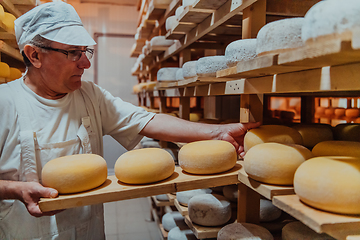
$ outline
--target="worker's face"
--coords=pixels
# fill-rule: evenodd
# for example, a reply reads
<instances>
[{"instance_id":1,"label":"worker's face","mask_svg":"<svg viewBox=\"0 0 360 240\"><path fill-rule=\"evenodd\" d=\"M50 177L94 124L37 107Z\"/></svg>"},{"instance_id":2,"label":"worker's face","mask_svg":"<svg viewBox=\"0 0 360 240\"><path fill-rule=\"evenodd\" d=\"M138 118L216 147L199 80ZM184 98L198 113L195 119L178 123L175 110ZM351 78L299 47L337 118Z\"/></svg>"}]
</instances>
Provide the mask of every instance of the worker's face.
<instances>
[{"instance_id":1,"label":"worker's face","mask_svg":"<svg viewBox=\"0 0 360 240\"><path fill-rule=\"evenodd\" d=\"M73 92L81 87L81 79L85 69L88 69L91 65L89 60L83 52L80 59L76 61L72 61L68 58L66 54L60 52L54 51L48 51L43 54L42 69L42 76L46 85L52 92L61 94ZM53 48L65 50L83 50L87 47L73 46L54 42L50 46Z\"/></svg>"}]
</instances>

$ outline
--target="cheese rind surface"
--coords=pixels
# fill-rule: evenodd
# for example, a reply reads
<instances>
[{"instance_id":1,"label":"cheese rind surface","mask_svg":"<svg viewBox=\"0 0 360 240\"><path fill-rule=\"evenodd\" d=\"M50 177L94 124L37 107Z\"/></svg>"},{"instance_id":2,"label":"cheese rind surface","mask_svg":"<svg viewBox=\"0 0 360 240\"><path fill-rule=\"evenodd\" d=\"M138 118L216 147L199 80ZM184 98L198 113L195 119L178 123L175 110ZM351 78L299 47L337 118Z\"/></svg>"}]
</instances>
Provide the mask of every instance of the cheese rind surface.
<instances>
[{"instance_id":1,"label":"cheese rind surface","mask_svg":"<svg viewBox=\"0 0 360 240\"><path fill-rule=\"evenodd\" d=\"M312 150L313 155L316 156L349 156L360 157L360 142L350 141L343 141L336 140L332 141L324 141L317 144L316 144Z\"/></svg>"},{"instance_id":2,"label":"cheese rind surface","mask_svg":"<svg viewBox=\"0 0 360 240\"><path fill-rule=\"evenodd\" d=\"M352 157L341 157L334 156L332 157L318 157L310 159L303 163L297 170L294 177L294 188L295 192L301 201L315 208L322 210L343 214L360 214L360 191L357 190L360 189L360 158Z\"/></svg>"},{"instance_id":3,"label":"cheese rind surface","mask_svg":"<svg viewBox=\"0 0 360 240\"><path fill-rule=\"evenodd\" d=\"M252 147L258 144L268 142L274 142L288 144L298 144L303 145L303 140L301 134L296 130L290 127L279 125L262 125L262 126L250 130L245 134L244 141L244 147L245 153Z\"/></svg>"},{"instance_id":4,"label":"cheese rind surface","mask_svg":"<svg viewBox=\"0 0 360 240\"><path fill-rule=\"evenodd\" d=\"M297 130L301 135L303 140L303 145L308 148L313 148L316 144L320 142L325 141L333 140L333 134L332 127L331 125L319 124L313 124L309 125L305 124L301 124L297 125L294 125L293 128Z\"/></svg>"},{"instance_id":5,"label":"cheese rind surface","mask_svg":"<svg viewBox=\"0 0 360 240\"><path fill-rule=\"evenodd\" d=\"M223 172L228 170L234 167L236 163L237 159L237 154L234 146L230 143L226 141L220 140L203 140L205 141L200 141L189 143L181 148L178 154L179 164L182 169L187 172L195 174L213 174Z\"/></svg>"},{"instance_id":6,"label":"cheese rind surface","mask_svg":"<svg viewBox=\"0 0 360 240\"><path fill-rule=\"evenodd\" d=\"M217 236L217 240L273 240L273 237L271 233L265 228L254 224L248 223L233 223L227 225L220 229Z\"/></svg>"},{"instance_id":7,"label":"cheese rind surface","mask_svg":"<svg viewBox=\"0 0 360 240\"><path fill-rule=\"evenodd\" d=\"M305 225L302 222L298 221L294 221L296 222L291 222L285 225L282 230L282 240L331 240L335 240L335 239L328 235L324 233L320 234L316 233L316 232Z\"/></svg>"},{"instance_id":8,"label":"cheese rind surface","mask_svg":"<svg viewBox=\"0 0 360 240\"><path fill-rule=\"evenodd\" d=\"M256 39L242 39L230 43L226 48L225 51L225 57L227 65L230 67L236 66L237 62L244 61L252 59L256 57Z\"/></svg>"},{"instance_id":9,"label":"cheese rind surface","mask_svg":"<svg viewBox=\"0 0 360 240\"><path fill-rule=\"evenodd\" d=\"M59 193L63 194L87 191L103 184L107 178L107 165L105 160L101 156L93 154L76 154L78 155L73 155L61 157L51 160L45 164L42 170L42 177L41 181L44 186L55 188Z\"/></svg>"},{"instance_id":10,"label":"cheese rind surface","mask_svg":"<svg viewBox=\"0 0 360 240\"><path fill-rule=\"evenodd\" d=\"M197 195L204 194L209 194L213 191L210 189L196 189L194 190L190 190L186 191L176 192L176 198L180 204L184 206L188 206L188 203L191 198Z\"/></svg>"},{"instance_id":11,"label":"cheese rind surface","mask_svg":"<svg viewBox=\"0 0 360 240\"><path fill-rule=\"evenodd\" d=\"M264 144L259 144L250 149L246 154L244 158L244 168L249 177L258 181L271 184L284 185L293 185L293 179L296 169L306 160L313 156L310 150L309 150L303 146L294 144L290 145L275 143L262 143Z\"/></svg>"},{"instance_id":12,"label":"cheese rind surface","mask_svg":"<svg viewBox=\"0 0 360 240\"><path fill-rule=\"evenodd\" d=\"M146 148L142 149L138 149L129 151L120 156L116 162L114 169L116 177L122 182L132 184L144 184L156 182L163 180L171 176L175 169L175 163L170 153L163 149L159 148Z\"/></svg>"}]
</instances>

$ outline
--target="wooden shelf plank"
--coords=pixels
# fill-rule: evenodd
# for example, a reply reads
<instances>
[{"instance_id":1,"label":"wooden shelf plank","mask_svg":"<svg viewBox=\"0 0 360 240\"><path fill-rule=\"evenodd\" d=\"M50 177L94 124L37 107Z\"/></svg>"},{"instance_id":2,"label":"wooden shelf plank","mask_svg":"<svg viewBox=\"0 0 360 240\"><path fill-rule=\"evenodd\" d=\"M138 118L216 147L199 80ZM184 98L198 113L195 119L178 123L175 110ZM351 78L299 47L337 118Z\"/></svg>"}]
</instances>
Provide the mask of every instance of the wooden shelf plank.
<instances>
[{"instance_id":1,"label":"wooden shelf plank","mask_svg":"<svg viewBox=\"0 0 360 240\"><path fill-rule=\"evenodd\" d=\"M169 200L165 201L161 201L156 198L156 196L151 196L153 201L157 207L168 206L172 206L175 204Z\"/></svg>"},{"instance_id":2,"label":"wooden shelf plank","mask_svg":"<svg viewBox=\"0 0 360 240\"><path fill-rule=\"evenodd\" d=\"M41 199L39 204L42 211L50 211L58 209L63 209L94 204L128 199L151 196L161 194L172 192L212 187L230 184L234 184L238 182L237 173L241 166L240 164L236 164L236 166L230 170L221 174L209 175L196 175L185 173L180 167L176 167L174 174L169 178L158 183L143 185L132 185L119 182L115 176L109 176L104 184L97 188L86 192L66 195L61 195L56 198L50 199Z\"/></svg>"},{"instance_id":3,"label":"wooden shelf plank","mask_svg":"<svg viewBox=\"0 0 360 240\"><path fill-rule=\"evenodd\" d=\"M185 206L181 205L177 199L174 199L174 205L178 211L182 216L184 216L188 215L188 208Z\"/></svg>"},{"instance_id":4,"label":"wooden shelf plank","mask_svg":"<svg viewBox=\"0 0 360 240\"><path fill-rule=\"evenodd\" d=\"M185 7L183 12L180 14L179 18L179 22L186 22L193 23L197 24L202 22L214 12L214 10L208 9L196 9L191 6L186 6L188 7Z\"/></svg>"},{"instance_id":5,"label":"wooden shelf plank","mask_svg":"<svg viewBox=\"0 0 360 240\"><path fill-rule=\"evenodd\" d=\"M7 0L2 0L1 3L1 4L4 8L5 9L12 14L17 18L23 14L16 8L12 2L13 1Z\"/></svg>"},{"instance_id":6,"label":"wooden shelf plank","mask_svg":"<svg viewBox=\"0 0 360 240\"><path fill-rule=\"evenodd\" d=\"M23 58L19 51L19 50L16 49L10 46L6 43L4 41L0 40L0 52L5 54L17 60L22 61L23 61Z\"/></svg>"},{"instance_id":7,"label":"wooden shelf plank","mask_svg":"<svg viewBox=\"0 0 360 240\"><path fill-rule=\"evenodd\" d=\"M360 216L351 216L335 214L323 211L321 211L303 204L296 195L289 195L287 196L275 196L273 199L273 204L284 211L301 221L306 225L315 231L319 233L326 233L332 236L337 239L346 239L350 235L360 235Z\"/></svg>"},{"instance_id":8,"label":"wooden shelf plank","mask_svg":"<svg viewBox=\"0 0 360 240\"><path fill-rule=\"evenodd\" d=\"M287 195L294 194L294 190L293 186L283 186L273 185L261 183L248 177L247 173L245 171L243 166L239 171L238 176L239 181L256 192L260 194L266 198L270 200L275 196L282 195Z\"/></svg>"},{"instance_id":9,"label":"wooden shelf plank","mask_svg":"<svg viewBox=\"0 0 360 240\"><path fill-rule=\"evenodd\" d=\"M151 209L151 213L153 218L155 222L158 226L159 228L159 234L161 238L162 239L166 240L168 236L168 233L164 228L155 209Z\"/></svg>"},{"instance_id":10,"label":"wooden shelf plank","mask_svg":"<svg viewBox=\"0 0 360 240\"><path fill-rule=\"evenodd\" d=\"M197 9L209 9L216 10L224 4L228 0L198 0L193 4L193 8Z\"/></svg>"},{"instance_id":11,"label":"wooden shelf plank","mask_svg":"<svg viewBox=\"0 0 360 240\"><path fill-rule=\"evenodd\" d=\"M157 84L156 88L158 89L167 88L177 87L178 85L177 86L177 81L158 81Z\"/></svg>"},{"instance_id":12,"label":"wooden shelf plank","mask_svg":"<svg viewBox=\"0 0 360 240\"><path fill-rule=\"evenodd\" d=\"M217 235L221 228L225 226L226 224L222 225L223 226L211 227L207 227L198 225L192 222L189 216L185 214L184 218L185 222L193 232L195 236L199 239L216 238L217 238ZM234 222L230 222L231 220L227 224L229 224Z\"/></svg>"}]
</instances>

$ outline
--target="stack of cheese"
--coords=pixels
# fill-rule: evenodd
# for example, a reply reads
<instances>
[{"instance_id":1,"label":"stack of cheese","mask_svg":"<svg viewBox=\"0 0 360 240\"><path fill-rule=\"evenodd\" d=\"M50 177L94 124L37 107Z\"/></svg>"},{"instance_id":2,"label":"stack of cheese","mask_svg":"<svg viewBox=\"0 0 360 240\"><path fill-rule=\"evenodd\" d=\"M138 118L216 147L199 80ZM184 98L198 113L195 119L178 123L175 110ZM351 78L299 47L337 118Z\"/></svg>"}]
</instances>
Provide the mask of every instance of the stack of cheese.
<instances>
[{"instance_id":1,"label":"stack of cheese","mask_svg":"<svg viewBox=\"0 0 360 240\"><path fill-rule=\"evenodd\" d=\"M0 22L6 27L5 31L6 30L11 32L14 31L14 22L16 19L16 17L12 14L8 12L5 12L2 6L0 4Z\"/></svg>"}]
</instances>

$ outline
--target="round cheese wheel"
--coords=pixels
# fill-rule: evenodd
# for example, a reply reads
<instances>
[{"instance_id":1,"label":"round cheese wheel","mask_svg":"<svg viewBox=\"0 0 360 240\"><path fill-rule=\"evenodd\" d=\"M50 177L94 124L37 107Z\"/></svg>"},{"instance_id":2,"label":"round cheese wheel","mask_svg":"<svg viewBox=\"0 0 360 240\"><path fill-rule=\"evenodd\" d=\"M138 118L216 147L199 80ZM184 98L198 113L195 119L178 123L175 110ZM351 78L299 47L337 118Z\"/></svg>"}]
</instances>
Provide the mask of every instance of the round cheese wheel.
<instances>
[{"instance_id":1,"label":"round cheese wheel","mask_svg":"<svg viewBox=\"0 0 360 240\"><path fill-rule=\"evenodd\" d=\"M324 115L325 113L325 116L329 117L333 116L335 112L335 108L331 107L327 107L329 108L325 108Z\"/></svg>"},{"instance_id":2,"label":"round cheese wheel","mask_svg":"<svg viewBox=\"0 0 360 240\"><path fill-rule=\"evenodd\" d=\"M196 69L196 67L197 61L189 61L185 63L184 63L182 67L183 71L183 76L185 79L195 77L197 76Z\"/></svg>"},{"instance_id":3,"label":"round cheese wheel","mask_svg":"<svg viewBox=\"0 0 360 240\"><path fill-rule=\"evenodd\" d=\"M359 117L360 113L360 109L356 108L348 108L350 109L346 109L345 112L345 116L351 118L355 118Z\"/></svg>"},{"instance_id":4,"label":"round cheese wheel","mask_svg":"<svg viewBox=\"0 0 360 240\"><path fill-rule=\"evenodd\" d=\"M180 6L176 9L175 13L176 19L179 20L181 15L184 10L184 6Z\"/></svg>"},{"instance_id":5,"label":"round cheese wheel","mask_svg":"<svg viewBox=\"0 0 360 240\"><path fill-rule=\"evenodd\" d=\"M157 36L153 37L150 41L150 45L153 46L171 46L174 42L174 40L164 38L166 37L164 36Z\"/></svg>"},{"instance_id":6,"label":"round cheese wheel","mask_svg":"<svg viewBox=\"0 0 360 240\"><path fill-rule=\"evenodd\" d=\"M199 59L198 60L196 66L196 72L198 76L203 77L216 77L216 72L223 69L226 69L227 67L225 56L211 56L207 57L203 57Z\"/></svg>"},{"instance_id":7,"label":"round cheese wheel","mask_svg":"<svg viewBox=\"0 0 360 240\"><path fill-rule=\"evenodd\" d=\"M260 222L269 222L273 221L281 217L282 212L280 209L273 205L271 201L266 199L260 199Z\"/></svg>"},{"instance_id":8,"label":"round cheese wheel","mask_svg":"<svg viewBox=\"0 0 360 240\"><path fill-rule=\"evenodd\" d=\"M181 69L180 67L176 72L176 77L175 77L177 81L184 80L183 71L182 67Z\"/></svg>"},{"instance_id":9,"label":"round cheese wheel","mask_svg":"<svg viewBox=\"0 0 360 240\"><path fill-rule=\"evenodd\" d=\"M315 42L323 42L324 39L339 38L346 40L351 40L351 32L353 29L360 28L360 18L359 14L360 8L360 2L357 0L345 0L341 1L331 0L329 1L321 1L310 8L308 12L306 13L301 36L303 40L308 44Z\"/></svg>"},{"instance_id":10,"label":"round cheese wheel","mask_svg":"<svg viewBox=\"0 0 360 240\"><path fill-rule=\"evenodd\" d=\"M268 23L260 29L257 35L257 43L256 51L257 55L262 55L272 53L279 53L291 49L302 47L304 45L301 36L301 30L304 19L302 18L288 18Z\"/></svg>"},{"instance_id":11,"label":"round cheese wheel","mask_svg":"<svg viewBox=\"0 0 360 240\"><path fill-rule=\"evenodd\" d=\"M314 231L299 221L295 221L287 224L283 227L282 232L282 240L331 240L335 240L335 239L325 233L319 234Z\"/></svg>"},{"instance_id":12,"label":"round cheese wheel","mask_svg":"<svg viewBox=\"0 0 360 240\"><path fill-rule=\"evenodd\" d=\"M4 19L3 18L5 17L4 7L3 9L2 5L0 5L0 21Z\"/></svg>"},{"instance_id":13,"label":"round cheese wheel","mask_svg":"<svg viewBox=\"0 0 360 240\"><path fill-rule=\"evenodd\" d=\"M21 77L22 75L22 73L19 69L10 67L10 71L9 80L15 80Z\"/></svg>"},{"instance_id":14,"label":"round cheese wheel","mask_svg":"<svg viewBox=\"0 0 360 240\"><path fill-rule=\"evenodd\" d=\"M9 29L12 30L14 30L14 22L16 19L16 18L13 14L6 12L4 12L4 16L2 20L3 24Z\"/></svg>"},{"instance_id":15,"label":"round cheese wheel","mask_svg":"<svg viewBox=\"0 0 360 240\"><path fill-rule=\"evenodd\" d=\"M293 185L293 179L296 169L306 160L313 157L312 152L303 146L294 144L290 145L275 143L262 143L264 144L259 144L251 148L246 154L244 158L244 168L249 177L258 181L271 184L286 185Z\"/></svg>"},{"instance_id":16,"label":"round cheese wheel","mask_svg":"<svg viewBox=\"0 0 360 240\"><path fill-rule=\"evenodd\" d=\"M165 194L159 194L161 195L156 195L155 198L159 201L169 201L169 199L167 195Z\"/></svg>"},{"instance_id":17,"label":"round cheese wheel","mask_svg":"<svg viewBox=\"0 0 360 240\"><path fill-rule=\"evenodd\" d=\"M271 233L265 228L254 224L248 223L233 223L227 225L220 229L220 230L217 235L217 240L272 240L274 239Z\"/></svg>"},{"instance_id":18,"label":"round cheese wheel","mask_svg":"<svg viewBox=\"0 0 360 240\"><path fill-rule=\"evenodd\" d=\"M176 227L180 227L182 229L186 228L187 225L186 224L184 220L184 218L179 212L175 211L171 212L169 212L163 215L162 219L161 223L162 222L163 227L166 231L170 231L172 229Z\"/></svg>"},{"instance_id":19,"label":"round cheese wheel","mask_svg":"<svg viewBox=\"0 0 360 240\"><path fill-rule=\"evenodd\" d=\"M184 206L188 206L188 203L191 198L197 195L204 194L209 194L213 191L210 189L196 189L194 190L190 190L186 191L176 192L176 198L180 204Z\"/></svg>"},{"instance_id":20,"label":"round cheese wheel","mask_svg":"<svg viewBox=\"0 0 360 240\"><path fill-rule=\"evenodd\" d=\"M197 239L193 233L192 230L188 229L182 230L178 227L175 227L169 231L167 239L170 240L197 240Z\"/></svg>"},{"instance_id":21,"label":"round cheese wheel","mask_svg":"<svg viewBox=\"0 0 360 240\"><path fill-rule=\"evenodd\" d=\"M252 59L256 57L256 39L242 39L230 43L226 48L225 51L225 57L227 66L231 67L236 66L238 62Z\"/></svg>"},{"instance_id":22,"label":"round cheese wheel","mask_svg":"<svg viewBox=\"0 0 360 240\"><path fill-rule=\"evenodd\" d=\"M360 124L352 123L346 123L344 124L340 124L336 125L333 129L334 135L335 140L354 141L356 141L360 142Z\"/></svg>"},{"instance_id":23,"label":"round cheese wheel","mask_svg":"<svg viewBox=\"0 0 360 240\"><path fill-rule=\"evenodd\" d=\"M186 7L187 6L193 5L194 4L196 0L182 0L182 6Z\"/></svg>"},{"instance_id":24,"label":"round cheese wheel","mask_svg":"<svg viewBox=\"0 0 360 240\"><path fill-rule=\"evenodd\" d=\"M294 125L293 128L297 130L301 135L303 140L303 145L308 148L312 149L317 143L324 141L328 141L333 140L333 134L332 127L331 125L323 124L297 124L299 125Z\"/></svg>"},{"instance_id":25,"label":"round cheese wheel","mask_svg":"<svg viewBox=\"0 0 360 240\"><path fill-rule=\"evenodd\" d=\"M129 151L121 155L116 161L114 169L116 177L122 182L132 184L144 184L156 182L163 180L171 176L175 169L175 164L173 158L170 153L163 149L159 148L145 148L143 149L138 149Z\"/></svg>"},{"instance_id":26,"label":"round cheese wheel","mask_svg":"<svg viewBox=\"0 0 360 240\"><path fill-rule=\"evenodd\" d=\"M151 82L146 82L145 87L145 89L146 91L150 91L154 90L155 87L157 83L154 81L149 81Z\"/></svg>"},{"instance_id":27,"label":"round cheese wheel","mask_svg":"<svg viewBox=\"0 0 360 240\"><path fill-rule=\"evenodd\" d=\"M312 150L313 155L316 156L349 156L360 157L360 142L350 141L341 141L336 140L332 141L327 141L321 142L314 146Z\"/></svg>"},{"instance_id":28,"label":"round cheese wheel","mask_svg":"<svg viewBox=\"0 0 360 240\"><path fill-rule=\"evenodd\" d=\"M204 226L218 226L222 225L226 223L230 220L231 216L231 206L229 201L224 197L220 195L214 194L203 194L192 197L189 201L188 208L189 217L192 222Z\"/></svg>"},{"instance_id":29,"label":"round cheese wheel","mask_svg":"<svg viewBox=\"0 0 360 240\"><path fill-rule=\"evenodd\" d=\"M107 165L105 160L101 156L93 154L79 154L75 155L65 156L51 160L45 164L42 170L42 185L56 189L59 193L64 194L87 191L103 184L107 178Z\"/></svg>"},{"instance_id":30,"label":"round cheese wheel","mask_svg":"<svg viewBox=\"0 0 360 240\"><path fill-rule=\"evenodd\" d=\"M290 127L279 125L262 125L262 126L250 130L245 134L244 141L244 147L245 153L252 147L258 144L268 142L273 142L289 144L303 144L303 140L301 134L296 130Z\"/></svg>"},{"instance_id":31,"label":"round cheese wheel","mask_svg":"<svg viewBox=\"0 0 360 240\"><path fill-rule=\"evenodd\" d=\"M357 190L360 189L360 158L352 157L340 157L334 156L332 157L318 157L310 159L303 163L296 171L294 179L294 190L300 199L300 200L313 207L323 210L343 214L360 214L360 191Z\"/></svg>"},{"instance_id":32,"label":"round cheese wheel","mask_svg":"<svg viewBox=\"0 0 360 240\"><path fill-rule=\"evenodd\" d=\"M226 141L218 140L203 140L205 141L200 141L189 143L184 146L179 150L178 157L180 167L185 171L189 173L198 174L213 174L223 172L228 170L234 167L236 163L237 159L237 154L234 146L230 143Z\"/></svg>"},{"instance_id":33,"label":"round cheese wheel","mask_svg":"<svg viewBox=\"0 0 360 240\"><path fill-rule=\"evenodd\" d=\"M335 108L334 113L335 116L340 118L341 117L345 116L345 113L346 109L344 108Z\"/></svg>"},{"instance_id":34,"label":"round cheese wheel","mask_svg":"<svg viewBox=\"0 0 360 240\"><path fill-rule=\"evenodd\" d=\"M222 189L223 196L227 199L232 202L237 202L238 198L238 186L236 185L226 185L228 186L224 186Z\"/></svg>"},{"instance_id":35,"label":"round cheese wheel","mask_svg":"<svg viewBox=\"0 0 360 240\"><path fill-rule=\"evenodd\" d=\"M319 118L323 116L324 114L325 116L325 109L327 108L323 107L319 106L320 107L316 107L315 110L315 118Z\"/></svg>"},{"instance_id":36,"label":"round cheese wheel","mask_svg":"<svg viewBox=\"0 0 360 240\"><path fill-rule=\"evenodd\" d=\"M202 114L200 113L190 113L189 116L189 121L195 122L199 122L202 116Z\"/></svg>"},{"instance_id":37,"label":"round cheese wheel","mask_svg":"<svg viewBox=\"0 0 360 240\"><path fill-rule=\"evenodd\" d=\"M165 26L166 31L169 31L173 29L178 23L178 21L175 15L173 16L171 16L166 19Z\"/></svg>"},{"instance_id":38,"label":"round cheese wheel","mask_svg":"<svg viewBox=\"0 0 360 240\"><path fill-rule=\"evenodd\" d=\"M4 78L8 78L10 75L10 69L9 65L3 62L0 62L0 77Z\"/></svg>"},{"instance_id":39,"label":"round cheese wheel","mask_svg":"<svg viewBox=\"0 0 360 240\"><path fill-rule=\"evenodd\" d=\"M176 72L180 69L176 67L166 67L158 70L157 75L157 81L176 81Z\"/></svg>"}]
</instances>

